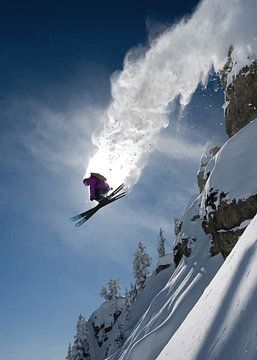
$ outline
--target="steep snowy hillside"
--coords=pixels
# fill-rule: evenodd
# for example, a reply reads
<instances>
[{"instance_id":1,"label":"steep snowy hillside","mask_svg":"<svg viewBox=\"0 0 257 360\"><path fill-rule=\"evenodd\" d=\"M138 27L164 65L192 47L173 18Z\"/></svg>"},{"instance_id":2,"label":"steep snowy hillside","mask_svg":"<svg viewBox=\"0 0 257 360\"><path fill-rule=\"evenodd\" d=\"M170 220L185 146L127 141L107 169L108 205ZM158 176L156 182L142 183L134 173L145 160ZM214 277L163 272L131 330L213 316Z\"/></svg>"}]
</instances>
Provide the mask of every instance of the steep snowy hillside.
<instances>
[{"instance_id":1,"label":"steep snowy hillside","mask_svg":"<svg viewBox=\"0 0 257 360\"><path fill-rule=\"evenodd\" d=\"M209 239L204 233L198 216L201 196L198 196L188 208L180 220L182 224L178 238L179 241L181 236L188 239L191 247L191 256L188 258L183 257L178 266L173 273L164 288L156 295L145 313L142 312L142 316L140 320L136 325L120 352L113 355L108 359L131 360L154 360L168 341L177 330L183 322L188 314L194 306L222 263L221 256L211 257L209 250L210 246ZM138 306L136 301L135 306Z\"/></svg>"},{"instance_id":2,"label":"steep snowy hillside","mask_svg":"<svg viewBox=\"0 0 257 360\"><path fill-rule=\"evenodd\" d=\"M156 359L163 346L170 338L168 357L174 357L174 346L180 348L175 351L178 359L201 359L206 350L202 350L200 358L197 354L198 348L190 354L182 351L184 338L189 339L190 347L195 338L190 335L192 324L187 322L187 315L195 312L195 306L202 314L198 301L208 283L215 274L221 263L220 257L210 258L210 249L209 238L203 232L199 215L199 206L201 215L205 212L211 214L220 207L220 199L226 199L227 203L242 201L257 193L256 181L257 177L257 168L254 164L257 151L256 145L257 131L257 121L253 121L228 140L214 158L206 162L203 177L208 179L203 192L191 205L187 206L186 212L178 222L177 245L184 249L184 253L188 258L183 257L164 289L157 294L147 311L136 326L124 345L122 350L119 354L115 354L112 359L128 360L145 359L149 360ZM229 261L222 266L221 276L227 279L224 284L230 284L232 288L239 286L238 275L228 272ZM204 321L204 316L200 320L196 312L194 322L194 334L198 333ZM238 229L233 228L232 231L240 230L244 231L250 220L249 218L238 224ZM217 339L210 334L206 340L210 347L215 345ZM222 323L223 313L218 313L218 318L212 317L210 321L216 321L219 327ZM213 302L215 298L219 304L224 300L220 293L210 296ZM214 190L215 196L211 208L206 200ZM230 214L231 218L235 217L240 208L236 206ZM226 303L225 309L231 299L229 297L233 290L227 290ZM244 257L244 251L239 247L240 256ZM210 313L211 304L207 303L206 308ZM206 328L202 333L203 338L208 332ZM214 288L220 289L216 281ZM218 194L224 194L221 198ZM178 354L181 349L182 355Z\"/></svg>"},{"instance_id":3,"label":"steep snowy hillside","mask_svg":"<svg viewBox=\"0 0 257 360\"><path fill-rule=\"evenodd\" d=\"M257 358L257 313L256 309L257 291L257 214L249 225L225 262L222 266L193 309L158 357L157 360L172 359L210 359L215 359L252 360Z\"/></svg>"},{"instance_id":4,"label":"steep snowy hillside","mask_svg":"<svg viewBox=\"0 0 257 360\"><path fill-rule=\"evenodd\" d=\"M253 121L230 138L214 156L210 156L207 161L201 163L201 169L204 189L200 195L193 196L187 205L181 218L177 219L175 229L176 241L172 255L168 255L159 261L158 266L172 264L168 267L147 277L143 290L139 288L127 312L124 297L117 298L114 303L106 302L88 319L84 344L82 348L87 349L83 359L94 360L163 360L168 358L177 359L226 359L231 358L235 360L252 359L257 356L257 342L255 302L257 298L256 275L257 252L256 248L257 218L250 222L256 213L257 175L256 157L257 149L257 121ZM212 256L216 232L232 251L224 263L221 249L217 243L216 256ZM225 226L222 221L233 221L234 225L230 228ZM231 235L234 241L233 246L227 241ZM71 356L68 360L75 358Z\"/></svg>"},{"instance_id":5,"label":"steep snowy hillside","mask_svg":"<svg viewBox=\"0 0 257 360\"><path fill-rule=\"evenodd\" d=\"M253 121L234 135L206 165L204 178L208 178L203 192L188 209L178 223L179 230L177 239L180 244L187 246L188 258L183 258L166 286L155 298L144 317L144 326L139 323L133 332L134 336L128 339L121 354L118 359L130 360L143 359L156 359L163 360L168 358L177 359L255 359L257 345L255 325L257 314L254 308L254 302L257 298L256 275L253 270L256 266L257 258L255 239L256 240L257 217L248 227L251 217L238 224L238 228L229 229L235 233L240 230L243 235L227 260L221 267L217 275L210 285L205 289L212 277L216 272L220 263L217 256L210 258L209 238L202 233L201 219L197 219L197 212L201 203L200 215L208 214L212 220L220 208L224 210L221 200L234 205L229 217L239 219L242 214L242 204L257 193L257 169L256 164L257 142L257 121ZM165 344L167 337L171 340L158 357L158 352ZM257 202L251 203L250 210L256 213L254 206ZM194 233L197 241L191 242ZM227 230L220 230L223 235ZM233 355L236 348L237 356Z\"/></svg>"},{"instance_id":6,"label":"steep snowy hillside","mask_svg":"<svg viewBox=\"0 0 257 360\"><path fill-rule=\"evenodd\" d=\"M110 301L108 301L101 305L91 316L88 321L88 332L87 339L89 344L90 354L90 360L97 360L104 359L109 355L115 352L120 347L123 342L123 338L126 338L134 328L142 316L147 310L152 300L165 286L175 268L170 267L157 274L154 273L147 278L144 289L138 292L136 299L127 315L125 313L124 302L125 302L124 298L119 298L116 308L115 310Z\"/></svg>"},{"instance_id":7,"label":"steep snowy hillside","mask_svg":"<svg viewBox=\"0 0 257 360\"><path fill-rule=\"evenodd\" d=\"M231 95L230 103L225 112L230 138L222 147L209 143L201 159L197 177L200 193L192 196L185 208L183 215L175 221L175 230L176 240L172 254L168 254L159 260L156 271L146 278L144 286L135 285L130 298L114 296L113 300L105 302L86 322L80 319L82 327L75 338L74 347L70 346L68 360L77 360L74 350L83 355L79 360L162 360L166 359L201 360L228 360L252 360L257 358L257 313L256 309L257 295L257 188L257 119L253 121L252 96L256 99L255 63L250 65L250 72L244 66L244 72L234 71L228 61L223 70L223 80L227 85L226 99ZM230 117L237 111L242 92L245 103L251 107L251 111L240 112L240 119L236 116ZM231 91L237 86L238 92Z\"/></svg>"}]
</instances>

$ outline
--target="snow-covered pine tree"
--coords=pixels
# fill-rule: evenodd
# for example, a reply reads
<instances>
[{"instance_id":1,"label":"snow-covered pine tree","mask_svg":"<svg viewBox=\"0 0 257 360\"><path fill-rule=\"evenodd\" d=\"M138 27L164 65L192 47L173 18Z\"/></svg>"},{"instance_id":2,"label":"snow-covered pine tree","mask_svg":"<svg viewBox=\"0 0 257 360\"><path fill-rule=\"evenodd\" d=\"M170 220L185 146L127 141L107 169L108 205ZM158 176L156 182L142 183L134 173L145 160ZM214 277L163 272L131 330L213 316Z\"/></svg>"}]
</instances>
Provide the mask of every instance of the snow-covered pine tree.
<instances>
[{"instance_id":1,"label":"snow-covered pine tree","mask_svg":"<svg viewBox=\"0 0 257 360\"><path fill-rule=\"evenodd\" d=\"M128 313L129 315L129 311L131 307L131 298L130 293L127 288L126 286L125 291L125 302L124 307L125 315L125 319L128 320L129 318Z\"/></svg>"},{"instance_id":2,"label":"snow-covered pine tree","mask_svg":"<svg viewBox=\"0 0 257 360\"><path fill-rule=\"evenodd\" d=\"M110 297L108 293L106 288L104 287L102 287L99 293L99 295L105 299L105 300L109 301L110 299Z\"/></svg>"},{"instance_id":3,"label":"snow-covered pine tree","mask_svg":"<svg viewBox=\"0 0 257 360\"><path fill-rule=\"evenodd\" d=\"M71 343L70 344L69 342L68 353L65 359L68 360L73 360L73 355L72 350Z\"/></svg>"},{"instance_id":4,"label":"snow-covered pine tree","mask_svg":"<svg viewBox=\"0 0 257 360\"><path fill-rule=\"evenodd\" d=\"M102 287L99 294L100 294L105 300L112 301L119 296L118 291L120 288L120 281L118 280L110 279L107 285L108 285L108 290L104 287Z\"/></svg>"},{"instance_id":5,"label":"snow-covered pine tree","mask_svg":"<svg viewBox=\"0 0 257 360\"><path fill-rule=\"evenodd\" d=\"M118 335L115 340L114 340L118 348L122 347L125 341L125 339L123 329L123 324L119 322L118 325Z\"/></svg>"},{"instance_id":6,"label":"snow-covered pine tree","mask_svg":"<svg viewBox=\"0 0 257 360\"><path fill-rule=\"evenodd\" d=\"M136 284L132 284L131 282L130 286L131 286L130 292L131 304L134 302L137 296L137 289Z\"/></svg>"},{"instance_id":7,"label":"snow-covered pine tree","mask_svg":"<svg viewBox=\"0 0 257 360\"><path fill-rule=\"evenodd\" d=\"M122 311L121 305L119 302L120 293L119 295L120 284L119 280L110 279L107 285L107 288L103 287L101 288L100 293L100 294L105 300L110 301L110 304L112 309L113 323L111 326L113 327L116 322L117 324L117 336L114 340L118 349L120 347L122 346L124 342L123 325L119 320L119 316L121 315ZM106 332L102 329L101 329L98 334L98 341L101 340L101 342L106 341ZM108 350L107 348L105 356L108 357Z\"/></svg>"},{"instance_id":8,"label":"snow-covered pine tree","mask_svg":"<svg viewBox=\"0 0 257 360\"><path fill-rule=\"evenodd\" d=\"M118 280L110 279L107 285L108 285L108 290L104 287L102 287L100 291L100 295L106 300L111 302L111 305L113 310L114 316L114 317L115 322L116 320L119 316L121 314L121 310L119 306L118 299L118 298L120 295L118 291L120 288L120 281Z\"/></svg>"},{"instance_id":9,"label":"snow-covered pine tree","mask_svg":"<svg viewBox=\"0 0 257 360\"><path fill-rule=\"evenodd\" d=\"M120 281L118 280L110 279L108 283L109 291L111 300L113 300L113 299L118 297L119 295L118 290L119 290L121 286L120 285Z\"/></svg>"},{"instance_id":10,"label":"snow-covered pine tree","mask_svg":"<svg viewBox=\"0 0 257 360\"><path fill-rule=\"evenodd\" d=\"M121 309L119 308L118 301L119 292L118 291L120 288L120 282L119 280L117 281L111 278L108 284L108 285L110 292L111 302L114 314L114 318L117 319L119 316L121 312Z\"/></svg>"},{"instance_id":11,"label":"snow-covered pine tree","mask_svg":"<svg viewBox=\"0 0 257 360\"><path fill-rule=\"evenodd\" d=\"M139 242L138 247L134 255L133 266L133 274L135 278L136 282L136 285L140 288L144 288L144 284L147 276L149 273L149 269L151 262L151 258L146 251L146 247L141 243L143 242Z\"/></svg>"},{"instance_id":12,"label":"snow-covered pine tree","mask_svg":"<svg viewBox=\"0 0 257 360\"><path fill-rule=\"evenodd\" d=\"M166 238L165 240L164 234L162 228L160 228L159 236L158 241L158 253L159 257L161 257L165 255L166 254L165 249L165 244Z\"/></svg>"},{"instance_id":13,"label":"snow-covered pine tree","mask_svg":"<svg viewBox=\"0 0 257 360\"><path fill-rule=\"evenodd\" d=\"M71 355L72 353L72 360L90 360L90 356L89 345L87 340L87 336L88 332L87 323L84 317L80 314L79 317L77 324L77 332L75 336L74 344L72 348Z\"/></svg>"},{"instance_id":14,"label":"snow-covered pine tree","mask_svg":"<svg viewBox=\"0 0 257 360\"><path fill-rule=\"evenodd\" d=\"M130 309L136 298L137 294L137 290L136 285L132 284L130 284L130 290L128 290L126 286L125 291L125 305L124 303L125 319L128 320L129 318L129 313Z\"/></svg>"}]
</instances>

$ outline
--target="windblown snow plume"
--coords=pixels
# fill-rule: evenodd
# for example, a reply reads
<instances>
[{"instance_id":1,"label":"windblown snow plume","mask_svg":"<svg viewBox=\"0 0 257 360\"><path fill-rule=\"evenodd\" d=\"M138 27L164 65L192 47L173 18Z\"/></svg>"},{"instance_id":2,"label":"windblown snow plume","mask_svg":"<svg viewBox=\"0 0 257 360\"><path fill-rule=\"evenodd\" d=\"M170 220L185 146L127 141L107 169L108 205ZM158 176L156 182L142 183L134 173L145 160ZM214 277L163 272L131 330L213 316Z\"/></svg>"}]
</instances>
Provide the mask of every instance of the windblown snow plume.
<instances>
[{"instance_id":1,"label":"windblown snow plume","mask_svg":"<svg viewBox=\"0 0 257 360\"><path fill-rule=\"evenodd\" d=\"M137 181L150 153L155 147L161 129L168 126L171 115L169 110L171 102L178 96L182 107L188 104L192 95L200 82L204 83L208 82L208 74L212 67L217 71L224 65L229 46L234 45L233 59L239 63L241 67L247 64L255 58L257 53L257 43L256 39L257 27L256 17L257 13L256 0L204 0L196 10L190 19L184 19L174 26L168 29L157 38L150 43L148 49L140 48L132 49L125 57L123 70L114 74L111 80L113 100L103 116L101 130L94 134L93 143L96 147L96 151L89 162L86 174L91 171L102 172L110 181L114 185L125 181L128 187L133 186Z\"/></svg>"}]
</instances>

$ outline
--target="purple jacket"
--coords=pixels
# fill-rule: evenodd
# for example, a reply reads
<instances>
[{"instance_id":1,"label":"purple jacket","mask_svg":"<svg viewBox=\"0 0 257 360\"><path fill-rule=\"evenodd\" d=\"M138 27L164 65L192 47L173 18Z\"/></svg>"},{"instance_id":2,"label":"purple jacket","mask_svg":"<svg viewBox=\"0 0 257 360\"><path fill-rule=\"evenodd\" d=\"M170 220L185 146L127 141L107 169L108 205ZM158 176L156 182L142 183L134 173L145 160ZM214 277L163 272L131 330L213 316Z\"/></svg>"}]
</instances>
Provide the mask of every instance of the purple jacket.
<instances>
[{"instance_id":1,"label":"purple jacket","mask_svg":"<svg viewBox=\"0 0 257 360\"><path fill-rule=\"evenodd\" d=\"M99 189L104 189L109 190L110 188L108 184L104 181L99 179L96 177L91 175L90 177L83 180L84 185L86 186L90 186L90 198L94 199L96 196L98 188Z\"/></svg>"}]
</instances>

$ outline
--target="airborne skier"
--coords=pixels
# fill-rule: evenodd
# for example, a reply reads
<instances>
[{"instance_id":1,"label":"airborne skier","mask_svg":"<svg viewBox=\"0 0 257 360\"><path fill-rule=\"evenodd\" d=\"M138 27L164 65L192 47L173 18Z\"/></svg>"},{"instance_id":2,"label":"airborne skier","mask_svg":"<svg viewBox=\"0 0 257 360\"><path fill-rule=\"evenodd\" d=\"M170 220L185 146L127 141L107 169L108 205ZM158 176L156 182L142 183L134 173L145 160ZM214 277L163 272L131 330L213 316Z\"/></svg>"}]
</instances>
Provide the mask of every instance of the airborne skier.
<instances>
[{"instance_id":1,"label":"airborne skier","mask_svg":"<svg viewBox=\"0 0 257 360\"><path fill-rule=\"evenodd\" d=\"M83 182L85 186L90 186L90 199L91 201L95 200L99 202L103 200L111 189L107 182L106 181L107 179L102 175L98 173L91 173L89 178L84 178Z\"/></svg>"},{"instance_id":2,"label":"airborne skier","mask_svg":"<svg viewBox=\"0 0 257 360\"><path fill-rule=\"evenodd\" d=\"M70 221L79 221L75 224L76 228L80 226L90 218L101 208L125 196L127 194L122 190L124 187L124 183L119 186L109 194L107 193L112 190L106 181L106 179L103 175L96 173L91 173L89 178L85 178L83 181L84 185L90 187L90 199L91 201L95 200L99 203L94 207L88 210L70 218Z\"/></svg>"}]
</instances>

